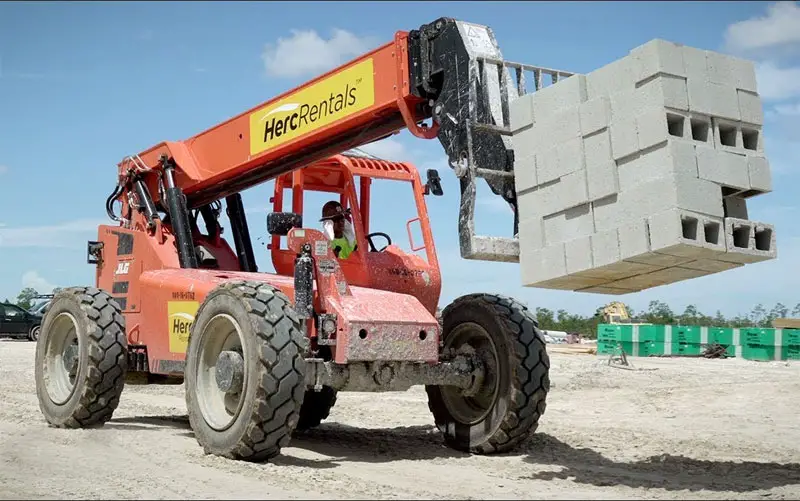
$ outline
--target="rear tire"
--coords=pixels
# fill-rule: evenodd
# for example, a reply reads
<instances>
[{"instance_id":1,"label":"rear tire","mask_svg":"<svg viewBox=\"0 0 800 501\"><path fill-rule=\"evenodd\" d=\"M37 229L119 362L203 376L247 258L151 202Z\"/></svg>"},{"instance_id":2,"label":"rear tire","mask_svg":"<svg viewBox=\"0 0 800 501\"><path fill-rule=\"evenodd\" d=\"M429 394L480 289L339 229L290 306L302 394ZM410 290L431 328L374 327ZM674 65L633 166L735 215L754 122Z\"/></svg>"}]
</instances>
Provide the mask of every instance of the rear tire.
<instances>
[{"instance_id":1,"label":"rear tire","mask_svg":"<svg viewBox=\"0 0 800 501\"><path fill-rule=\"evenodd\" d=\"M28 339L31 341L36 342L39 336L41 328L41 324L36 326L32 327L28 335Z\"/></svg>"},{"instance_id":2,"label":"rear tire","mask_svg":"<svg viewBox=\"0 0 800 501\"><path fill-rule=\"evenodd\" d=\"M297 431L306 431L312 428L319 426L321 422L328 418L330 414L330 410L334 407L337 399L337 391L332 388L324 385L320 391L316 391L313 389L306 390L305 396L300 413L299 421L297 427Z\"/></svg>"},{"instance_id":3,"label":"rear tire","mask_svg":"<svg viewBox=\"0 0 800 501\"><path fill-rule=\"evenodd\" d=\"M510 451L533 433L546 409L546 397L550 387L549 374L549 359L543 337L534 318L525 306L511 298L487 294L473 294L458 298L443 310L443 354L461 349L474 350L483 362L486 374L476 396L467 397L456 387L426 386L430 408L436 424L450 447L462 451L480 454L498 453Z\"/></svg>"},{"instance_id":4,"label":"rear tire","mask_svg":"<svg viewBox=\"0 0 800 501\"><path fill-rule=\"evenodd\" d=\"M96 288L88 287L63 289L54 296L50 307L44 316L36 348L35 383L40 409L48 423L56 427L69 428L84 428L101 426L111 418L119 403L127 368L127 343L124 318L118 305L109 294Z\"/></svg>"},{"instance_id":5,"label":"rear tire","mask_svg":"<svg viewBox=\"0 0 800 501\"><path fill-rule=\"evenodd\" d=\"M288 298L276 288L260 282L227 282L216 287L206 298L200 307L192 326L188 345L185 376L187 405L190 423L197 440L206 453L240 460L263 461L277 456L282 448L287 446L298 421L305 390L305 357L307 339ZM216 383L221 368L219 354L222 350L239 354L240 385L234 390L223 391Z\"/></svg>"}]
</instances>

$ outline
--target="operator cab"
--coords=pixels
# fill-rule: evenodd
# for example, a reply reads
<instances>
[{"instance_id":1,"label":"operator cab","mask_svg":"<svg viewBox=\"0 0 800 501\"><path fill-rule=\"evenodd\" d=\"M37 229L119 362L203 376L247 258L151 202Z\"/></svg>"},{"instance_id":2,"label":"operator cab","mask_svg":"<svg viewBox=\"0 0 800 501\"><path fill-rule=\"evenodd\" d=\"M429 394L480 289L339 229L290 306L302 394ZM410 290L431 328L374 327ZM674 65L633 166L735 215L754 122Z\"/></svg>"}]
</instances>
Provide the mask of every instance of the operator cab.
<instances>
[{"instance_id":1,"label":"operator cab","mask_svg":"<svg viewBox=\"0 0 800 501\"><path fill-rule=\"evenodd\" d=\"M354 240L354 249L344 258L340 255L338 260L347 281L353 285L411 294L436 307L441 283L439 268L424 197L427 193L442 194L436 171L428 171L429 183L423 184L416 168L411 164L385 161L356 151L351 151L315 163L277 178L275 182L275 193L271 200L274 210L268 217L268 232L272 235L269 247L276 274L293 276L296 254L288 248L284 236L288 227L319 229L331 239L334 220L323 216L323 206L341 205L334 216L340 237L342 223L353 228L344 234ZM371 197L373 184L390 184L392 197L384 195L377 201ZM381 224L392 222L397 228L371 232L371 217L381 213Z\"/></svg>"}]
</instances>

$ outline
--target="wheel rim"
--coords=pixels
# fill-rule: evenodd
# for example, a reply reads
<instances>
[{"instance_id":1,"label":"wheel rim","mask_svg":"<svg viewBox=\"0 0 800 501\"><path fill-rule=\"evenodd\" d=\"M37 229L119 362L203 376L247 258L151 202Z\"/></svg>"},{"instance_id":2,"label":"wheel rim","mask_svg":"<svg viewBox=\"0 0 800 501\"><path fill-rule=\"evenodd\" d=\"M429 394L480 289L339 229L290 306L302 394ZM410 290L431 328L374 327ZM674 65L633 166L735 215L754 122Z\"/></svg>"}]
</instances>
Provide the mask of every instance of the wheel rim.
<instances>
[{"instance_id":1,"label":"wheel rim","mask_svg":"<svg viewBox=\"0 0 800 501\"><path fill-rule=\"evenodd\" d=\"M213 317L200 334L197 367L197 400L205 422L214 430L223 431L231 426L241 410L244 400L243 396L246 392L247 385L246 354L244 350L243 335L239 324L232 316L225 314L220 314ZM242 378L240 387L233 391L223 391L218 383L217 368L224 351L238 353L242 361Z\"/></svg>"},{"instance_id":2,"label":"wheel rim","mask_svg":"<svg viewBox=\"0 0 800 501\"><path fill-rule=\"evenodd\" d=\"M45 349L44 376L48 395L55 404L62 405L69 400L75 389L75 381L80 368L80 359L81 341L77 333L78 328L76 319L69 313L64 312L59 314L54 320L48 332Z\"/></svg>"},{"instance_id":3,"label":"wheel rim","mask_svg":"<svg viewBox=\"0 0 800 501\"><path fill-rule=\"evenodd\" d=\"M34 340L38 339L40 330L40 327L35 327L32 331L31 336Z\"/></svg>"},{"instance_id":4,"label":"wheel rim","mask_svg":"<svg viewBox=\"0 0 800 501\"><path fill-rule=\"evenodd\" d=\"M445 405L454 419L463 424L471 425L480 422L490 413L498 398L499 380L499 360L496 346L493 339L483 327L475 323L470 322L461 324L451 331L445 344L444 349L455 353L466 352L479 358L483 364L484 370L484 378L480 388L471 396L464 395L462 390L456 387L448 386L441 386L441 394Z\"/></svg>"}]
</instances>

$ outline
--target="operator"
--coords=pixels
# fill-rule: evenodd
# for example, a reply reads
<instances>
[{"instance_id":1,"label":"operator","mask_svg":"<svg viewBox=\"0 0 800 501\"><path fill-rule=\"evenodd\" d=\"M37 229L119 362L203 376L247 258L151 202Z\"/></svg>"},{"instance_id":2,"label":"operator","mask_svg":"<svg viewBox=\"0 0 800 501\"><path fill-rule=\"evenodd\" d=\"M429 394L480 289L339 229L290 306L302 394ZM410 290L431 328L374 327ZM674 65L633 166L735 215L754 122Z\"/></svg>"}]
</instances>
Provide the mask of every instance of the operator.
<instances>
[{"instance_id":1,"label":"operator","mask_svg":"<svg viewBox=\"0 0 800 501\"><path fill-rule=\"evenodd\" d=\"M350 209L345 210L339 202L335 201L330 201L325 203L322 209L322 217L320 220L323 224L324 233L328 236L335 255L340 259L347 259L358 248L352 223L350 220Z\"/></svg>"}]
</instances>

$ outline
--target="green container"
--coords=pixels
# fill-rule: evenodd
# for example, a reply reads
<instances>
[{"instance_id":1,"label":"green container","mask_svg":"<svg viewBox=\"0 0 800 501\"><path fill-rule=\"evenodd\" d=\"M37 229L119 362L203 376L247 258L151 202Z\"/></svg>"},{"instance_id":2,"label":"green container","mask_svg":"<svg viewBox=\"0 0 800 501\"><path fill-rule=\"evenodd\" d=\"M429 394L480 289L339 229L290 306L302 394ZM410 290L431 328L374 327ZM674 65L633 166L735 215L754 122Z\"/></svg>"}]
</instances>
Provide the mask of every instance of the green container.
<instances>
[{"instance_id":1,"label":"green container","mask_svg":"<svg viewBox=\"0 0 800 501\"><path fill-rule=\"evenodd\" d=\"M604 341L598 341L597 346L597 355L607 355L616 354L620 353L620 345L622 345L621 348L625 350L626 354L632 353L632 346L624 346L627 345L631 345L631 343L614 342Z\"/></svg>"},{"instance_id":2,"label":"green container","mask_svg":"<svg viewBox=\"0 0 800 501\"><path fill-rule=\"evenodd\" d=\"M620 354L620 347L624 350L627 356L633 356L644 357L664 354L664 347L663 343L647 342L642 343L624 342L598 342L597 349L597 355L605 355Z\"/></svg>"},{"instance_id":3,"label":"green container","mask_svg":"<svg viewBox=\"0 0 800 501\"><path fill-rule=\"evenodd\" d=\"M691 344L697 344L701 343L701 328L698 326L672 326L672 343Z\"/></svg>"},{"instance_id":4,"label":"green container","mask_svg":"<svg viewBox=\"0 0 800 501\"><path fill-rule=\"evenodd\" d=\"M638 342L657 342L662 343L664 342L665 326L663 325L638 325Z\"/></svg>"},{"instance_id":5,"label":"green container","mask_svg":"<svg viewBox=\"0 0 800 501\"><path fill-rule=\"evenodd\" d=\"M671 351L672 355L693 356L698 356L704 351L704 347L702 345L693 343L689 344L677 343L672 343L671 347Z\"/></svg>"},{"instance_id":6,"label":"green container","mask_svg":"<svg viewBox=\"0 0 800 501\"><path fill-rule=\"evenodd\" d=\"M632 342L632 325L623 325L601 324L598 327L597 337L598 343L603 342Z\"/></svg>"},{"instance_id":7,"label":"green container","mask_svg":"<svg viewBox=\"0 0 800 501\"><path fill-rule=\"evenodd\" d=\"M800 360L800 346L794 345L796 346L784 346L781 348L782 360Z\"/></svg>"},{"instance_id":8,"label":"green container","mask_svg":"<svg viewBox=\"0 0 800 501\"><path fill-rule=\"evenodd\" d=\"M746 328L740 330L740 342L742 346L749 345L774 346L775 340L775 329L771 328Z\"/></svg>"},{"instance_id":9,"label":"green container","mask_svg":"<svg viewBox=\"0 0 800 501\"><path fill-rule=\"evenodd\" d=\"M783 329L782 334L782 345L786 347L787 346L800 346L800 329Z\"/></svg>"},{"instance_id":10,"label":"green container","mask_svg":"<svg viewBox=\"0 0 800 501\"><path fill-rule=\"evenodd\" d=\"M729 357L736 357L736 350L737 346L733 345L731 345L726 348L726 356Z\"/></svg>"},{"instance_id":11,"label":"green container","mask_svg":"<svg viewBox=\"0 0 800 501\"><path fill-rule=\"evenodd\" d=\"M766 361L774 360L775 351L775 347L771 345L765 345L747 344L742 346L742 358L749 360Z\"/></svg>"},{"instance_id":12,"label":"green container","mask_svg":"<svg viewBox=\"0 0 800 501\"><path fill-rule=\"evenodd\" d=\"M708 330L708 344L717 343L724 346L733 346L733 328L722 328L710 327Z\"/></svg>"},{"instance_id":13,"label":"green container","mask_svg":"<svg viewBox=\"0 0 800 501\"><path fill-rule=\"evenodd\" d=\"M649 342L642 342L638 343L638 351L637 355L640 357L657 356L664 355L665 351L664 343L653 342L651 341Z\"/></svg>"}]
</instances>

